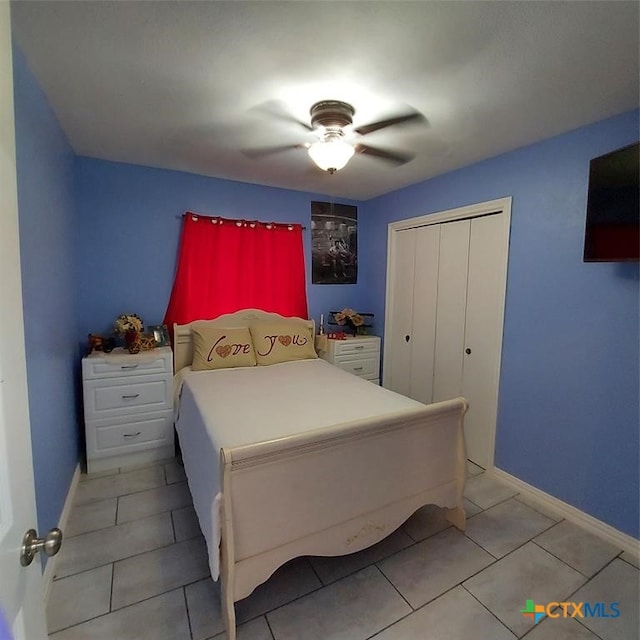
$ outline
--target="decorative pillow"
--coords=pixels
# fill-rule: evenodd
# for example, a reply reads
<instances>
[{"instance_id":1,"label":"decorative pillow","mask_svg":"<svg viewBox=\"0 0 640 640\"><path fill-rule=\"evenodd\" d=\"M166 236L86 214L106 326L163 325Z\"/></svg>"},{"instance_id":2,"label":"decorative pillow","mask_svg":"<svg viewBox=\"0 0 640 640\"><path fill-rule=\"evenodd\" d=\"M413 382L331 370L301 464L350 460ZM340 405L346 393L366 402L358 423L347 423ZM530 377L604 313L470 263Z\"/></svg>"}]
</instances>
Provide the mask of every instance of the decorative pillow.
<instances>
[{"instance_id":1,"label":"decorative pillow","mask_svg":"<svg viewBox=\"0 0 640 640\"><path fill-rule=\"evenodd\" d=\"M258 365L267 365L290 361L317 358L314 346L313 330L302 320L292 320L268 322L258 322L250 324L250 329Z\"/></svg>"},{"instance_id":2,"label":"decorative pillow","mask_svg":"<svg viewBox=\"0 0 640 640\"><path fill-rule=\"evenodd\" d=\"M206 322L192 324L193 350L192 371L251 366L256 366L256 360L250 332L248 327L238 328L225 328L216 326Z\"/></svg>"}]
</instances>

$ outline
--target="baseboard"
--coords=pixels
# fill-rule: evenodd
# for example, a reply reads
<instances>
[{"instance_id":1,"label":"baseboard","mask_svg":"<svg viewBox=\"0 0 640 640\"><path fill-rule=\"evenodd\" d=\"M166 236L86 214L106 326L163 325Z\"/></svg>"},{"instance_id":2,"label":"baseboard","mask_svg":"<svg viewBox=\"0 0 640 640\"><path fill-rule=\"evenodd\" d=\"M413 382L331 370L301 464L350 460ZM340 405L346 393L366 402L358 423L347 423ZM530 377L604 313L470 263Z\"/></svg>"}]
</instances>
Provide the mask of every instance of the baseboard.
<instances>
[{"instance_id":1,"label":"baseboard","mask_svg":"<svg viewBox=\"0 0 640 640\"><path fill-rule=\"evenodd\" d=\"M78 462L72 478L59 521L58 526L63 532L63 546L64 544L64 533L69 517L80 478L81 470L80 463ZM59 555L48 558L43 574L43 598L45 605L48 601L52 584L55 574L55 570Z\"/></svg>"},{"instance_id":2,"label":"baseboard","mask_svg":"<svg viewBox=\"0 0 640 640\"><path fill-rule=\"evenodd\" d=\"M624 533L567 503L544 492L500 469L494 467L489 474L517 489L520 493L536 502L553 513L578 525L604 540L629 553L637 559L640 557L640 541Z\"/></svg>"}]
</instances>

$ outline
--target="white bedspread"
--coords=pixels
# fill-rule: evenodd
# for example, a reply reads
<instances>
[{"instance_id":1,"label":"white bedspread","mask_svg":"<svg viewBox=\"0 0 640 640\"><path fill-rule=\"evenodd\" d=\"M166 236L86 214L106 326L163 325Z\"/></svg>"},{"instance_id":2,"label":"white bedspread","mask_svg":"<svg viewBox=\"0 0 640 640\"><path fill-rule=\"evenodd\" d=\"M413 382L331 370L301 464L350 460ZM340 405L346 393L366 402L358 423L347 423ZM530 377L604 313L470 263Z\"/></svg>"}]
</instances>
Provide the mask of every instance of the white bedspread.
<instances>
[{"instance_id":1,"label":"white bedspread","mask_svg":"<svg viewBox=\"0 0 640 640\"><path fill-rule=\"evenodd\" d=\"M230 447L272 440L295 434L362 419L390 414L425 406L420 403L366 381L318 359L264 366L195 372L186 367L177 375L176 422L187 478L202 531L207 541L212 578L219 576L220 500L219 452L221 447Z\"/></svg>"}]
</instances>

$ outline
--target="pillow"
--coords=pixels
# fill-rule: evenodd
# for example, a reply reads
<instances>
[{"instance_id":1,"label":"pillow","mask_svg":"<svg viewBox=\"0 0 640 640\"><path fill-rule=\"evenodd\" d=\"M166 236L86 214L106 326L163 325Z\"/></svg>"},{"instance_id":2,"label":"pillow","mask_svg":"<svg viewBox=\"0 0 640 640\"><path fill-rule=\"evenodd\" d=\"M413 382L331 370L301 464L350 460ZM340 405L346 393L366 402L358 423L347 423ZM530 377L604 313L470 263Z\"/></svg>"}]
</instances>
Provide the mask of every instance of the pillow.
<instances>
[{"instance_id":1,"label":"pillow","mask_svg":"<svg viewBox=\"0 0 640 640\"><path fill-rule=\"evenodd\" d=\"M313 329L302 320L294 319L284 321L262 322L251 323L250 327L251 335L258 365L267 365L290 361L318 358L314 346Z\"/></svg>"},{"instance_id":2,"label":"pillow","mask_svg":"<svg viewBox=\"0 0 640 640\"><path fill-rule=\"evenodd\" d=\"M248 327L234 328L227 328L216 326L206 322L192 324L193 352L192 370L197 371L201 370L256 366L256 360L250 332Z\"/></svg>"}]
</instances>

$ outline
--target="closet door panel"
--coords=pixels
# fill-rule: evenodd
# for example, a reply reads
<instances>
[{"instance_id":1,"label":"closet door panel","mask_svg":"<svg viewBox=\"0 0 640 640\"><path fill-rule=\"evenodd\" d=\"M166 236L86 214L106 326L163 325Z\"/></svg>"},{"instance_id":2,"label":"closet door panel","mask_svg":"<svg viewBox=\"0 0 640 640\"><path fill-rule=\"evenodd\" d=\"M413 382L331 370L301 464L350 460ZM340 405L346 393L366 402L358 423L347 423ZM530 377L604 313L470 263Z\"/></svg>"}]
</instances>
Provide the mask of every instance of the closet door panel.
<instances>
[{"instance_id":1,"label":"closet door panel","mask_svg":"<svg viewBox=\"0 0 640 640\"><path fill-rule=\"evenodd\" d=\"M485 468L493 464L493 450L495 433L505 297L509 229L508 218L504 213L473 219L471 227L466 317L465 348L470 354L465 352L462 385L462 393L471 405L465 417L465 430L468 458Z\"/></svg>"},{"instance_id":2,"label":"closet door panel","mask_svg":"<svg viewBox=\"0 0 640 640\"><path fill-rule=\"evenodd\" d=\"M436 312L438 291L439 229L437 225L416 228L414 281L413 288L413 310L412 323L410 377L411 382L409 397L427 404L432 402L434 366L434 349L436 326Z\"/></svg>"},{"instance_id":3,"label":"closet door panel","mask_svg":"<svg viewBox=\"0 0 640 640\"><path fill-rule=\"evenodd\" d=\"M437 291L437 309L434 366L433 402L454 398L462 394L462 372L464 351L465 317L470 229L471 223L469 219L440 225L440 246Z\"/></svg>"},{"instance_id":4,"label":"closet door panel","mask_svg":"<svg viewBox=\"0 0 640 640\"><path fill-rule=\"evenodd\" d=\"M392 258L393 265L390 275L391 280L389 289L390 295L386 303L392 309L391 320L391 326L386 327L385 334L385 351L391 352L391 357L385 361L385 386L399 393L409 396L411 392L411 381L410 377L411 365L413 298L413 289L415 258L415 229L397 232L395 239L395 252ZM406 335L410 337L409 341L405 340Z\"/></svg>"}]
</instances>

